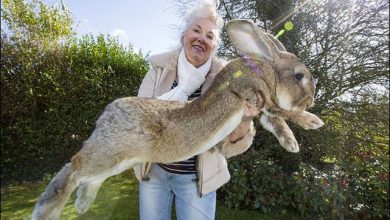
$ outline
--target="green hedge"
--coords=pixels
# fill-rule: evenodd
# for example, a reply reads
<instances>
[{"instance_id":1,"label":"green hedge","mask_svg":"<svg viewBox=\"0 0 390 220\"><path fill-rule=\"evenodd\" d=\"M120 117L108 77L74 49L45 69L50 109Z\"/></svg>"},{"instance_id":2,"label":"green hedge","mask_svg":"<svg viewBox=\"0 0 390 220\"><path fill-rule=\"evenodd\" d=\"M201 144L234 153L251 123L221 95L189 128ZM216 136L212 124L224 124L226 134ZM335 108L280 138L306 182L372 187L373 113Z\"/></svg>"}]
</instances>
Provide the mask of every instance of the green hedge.
<instances>
[{"instance_id":1,"label":"green hedge","mask_svg":"<svg viewBox=\"0 0 390 220\"><path fill-rule=\"evenodd\" d=\"M297 154L288 153L279 145L274 137L259 127L254 143L250 150L241 155L228 160L229 167L232 177L229 183L222 187L219 194L219 200L231 208L254 209L266 213L289 213L294 212L306 219L389 219L389 167L388 144L388 118L388 100L385 96L374 102L365 100L356 103L353 112L344 105L340 105L339 111L329 111L323 119L325 123L324 127L317 131L305 131L291 126L301 146L301 152ZM365 142L361 141L362 138L370 141ZM385 118L379 121L380 116Z\"/></svg>"},{"instance_id":2,"label":"green hedge","mask_svg":"<svg viewBox=\"0 0 390 220\"><path fill-rule=\"evenodd\" d=\"M88 137L94 127L95 121L106 105L115 99L120 97L136 95L140 83L148 68L144 55L136 53L130 48L126 48L120 45L116 39L101 36L95 37L86 35L80 40L72 39L62 44L46 48L26 42L12 42L2 31L1 64L1 149L2 153L1 168L2 184L17 180L31 180L40 179L44 173L56 172L64 163L69 161L72 155L80 149L84 140Z\"/></svg>"},{"instance_id":3,"label":"green hedge","mask_svg":"<svg viewBox=\"0 0 390 220\"><path fill-rule=\"evenodd\" d=\"M263 213L289 213L294 212L306 219L384 219L389 219L388 204L388 183L385 179L386 175L382 177L374 173L360 170L355 176L351 175L349 171L344 169L336 171L329 171L319 170L309 165L302 163L298 170L290 175L283 172L283 168L271 159L260 152L250 151L240 157L229 161L229 166L232 177L231 181L220 190L219 198L223 203L229 207L239 209L252 209L261 211Z\"/></svg>"}]
</instances>

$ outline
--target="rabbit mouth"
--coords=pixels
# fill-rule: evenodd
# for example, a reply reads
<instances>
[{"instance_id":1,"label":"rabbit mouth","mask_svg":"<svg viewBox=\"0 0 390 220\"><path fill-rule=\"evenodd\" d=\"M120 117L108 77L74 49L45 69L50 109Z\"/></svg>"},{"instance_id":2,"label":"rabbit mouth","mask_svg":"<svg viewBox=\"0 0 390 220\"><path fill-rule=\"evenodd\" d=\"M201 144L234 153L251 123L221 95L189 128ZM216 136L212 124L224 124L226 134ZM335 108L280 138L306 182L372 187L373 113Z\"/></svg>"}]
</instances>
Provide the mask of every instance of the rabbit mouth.
<instances>
[{"instance_id":1,"label":"rabbit mouth","mask_svg":"<svg viewBox=\"0 0 390 220\"><path fill-rule=\"evenodd\" d=\"M303 111L314 106L314 101L312 97L308 96L305 97L298 100L293 101L291 104L290 108L285 108L283 109L294 111Z\"/></svg>"},{"instance_id":2,"label":"rabbit mouth","mask_svg":"<svg viewBox=\"0 0 390 220\"><path fill-rule=\"evenodd\" d=\"M306 98L302 100L302 102L297 106L299 106L303 109L301 110L304 110L308 109L314 106L314 99L311 97L306 97Z\"/></svg>"}]
</instances>

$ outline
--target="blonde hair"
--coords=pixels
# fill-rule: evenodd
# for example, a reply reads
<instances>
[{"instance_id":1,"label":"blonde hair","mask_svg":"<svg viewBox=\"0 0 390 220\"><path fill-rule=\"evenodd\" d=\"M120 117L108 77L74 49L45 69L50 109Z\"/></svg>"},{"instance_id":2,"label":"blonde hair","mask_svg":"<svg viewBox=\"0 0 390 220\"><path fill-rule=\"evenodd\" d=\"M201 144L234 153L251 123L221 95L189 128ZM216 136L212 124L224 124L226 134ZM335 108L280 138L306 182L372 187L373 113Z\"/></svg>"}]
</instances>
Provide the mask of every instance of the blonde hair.
<instances>
[{"instance_id":1,"label":"blonde hair","mask_svg":"<svg viewBox=\"0 0 390 220\"><path fill-rule=\"evenodd\" d=\"M216 26L215 33L215 41L216 45L215 49L217 48L220 41L220 33L221 29L223 26L223 21L222 17L218 14L216 9L218 5L216 1L214 0L202 0L199 2L199 6L194 8L187 13L184 19L184 27L182 33L182 35L193 25L195 21L202 18L206 18L213 22Z\"/></svg>"}]
</instances>

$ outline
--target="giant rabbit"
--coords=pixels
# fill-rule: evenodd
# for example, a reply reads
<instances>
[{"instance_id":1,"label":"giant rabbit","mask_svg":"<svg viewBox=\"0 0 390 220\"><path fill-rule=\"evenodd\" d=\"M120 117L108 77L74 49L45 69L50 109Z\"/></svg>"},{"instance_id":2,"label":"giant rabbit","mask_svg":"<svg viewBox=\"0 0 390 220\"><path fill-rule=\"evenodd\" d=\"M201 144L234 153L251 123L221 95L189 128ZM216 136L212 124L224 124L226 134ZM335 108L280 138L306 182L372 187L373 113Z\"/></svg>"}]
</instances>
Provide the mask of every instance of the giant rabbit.
<instances>
[{"instance_id":1,"label":"giant rabbit","mask_svg":"<svg viewBox=\"0 0 390 220\"><path fill-rule=\"evenodd\" d=\"M82 149L58 173L51 181L37 202L32 215L32 219L59 219L62 210L73 191L78 187L77 199L75 205L79 213L84 213L94 201L101 184L109 177L119 174L138 163L145 162L167 163L185 160L208 150L217 145L238 126L244 114L245 105L256 105L260 112L260 121L264 128L274 134L280 143L289 152L299 152L299 146L292 132L284 120L288 120L306 129L317 129L324 123L315 115L304 110L314 104L315 80L304 64L294 55L288 52L278 40L263 32L252 22L245 20L233 20L228 23L226 27L229 38L242 57L230 61L218 74L209 90L196 100L188 102L162 101L153 99L134 97L119 98L108 105L97 121L95 130L84 143Z\"/></svg>"}]
</instances>

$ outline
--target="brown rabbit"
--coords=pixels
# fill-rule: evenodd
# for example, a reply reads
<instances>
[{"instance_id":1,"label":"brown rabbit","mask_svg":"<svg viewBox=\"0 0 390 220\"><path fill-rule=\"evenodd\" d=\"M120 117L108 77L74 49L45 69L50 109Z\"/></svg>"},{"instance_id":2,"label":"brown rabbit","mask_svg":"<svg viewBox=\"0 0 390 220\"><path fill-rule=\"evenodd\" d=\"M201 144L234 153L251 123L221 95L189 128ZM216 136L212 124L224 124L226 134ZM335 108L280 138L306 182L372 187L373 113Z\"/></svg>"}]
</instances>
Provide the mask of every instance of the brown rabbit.
<instances>
[{"instance_id":1,"label":"brown rabbit","mask_svg":"<svg viewBox=\"0 0 390 220\"><path fill-rule=\"evenodd\" d=\"M108 105L96 123L96 127L89 139L84 142L83 147L61 171L55 176L39 199L33 212L32 219L59 219L62 210L74 189L78 187L78 197L75 204L79 213L84 213L92 204L101 185L106 178L120 173L130 168L135 164L146 161L151 162L167 163L184 160L208 150L216 145L235 129L243 117L245 105L251 103L261 109L261 124L275 135L283 147L289 151L298 152L299 147L292 132L289 128L284 119L290 120L306 129L315 129L321 127L324 123L316 116L304 110L312 105L314 96L315 84L312 76L304 64L300 63L297 57L287 52L279 41L269 37L265 34L253 23L245 20L234 20L227 24L228 35L233 44L244 57L230 61L219 73L209 90L197 99L191 102L181 102L165 101L135 97L120 98Z\"/></svg>"}]
</instances>

